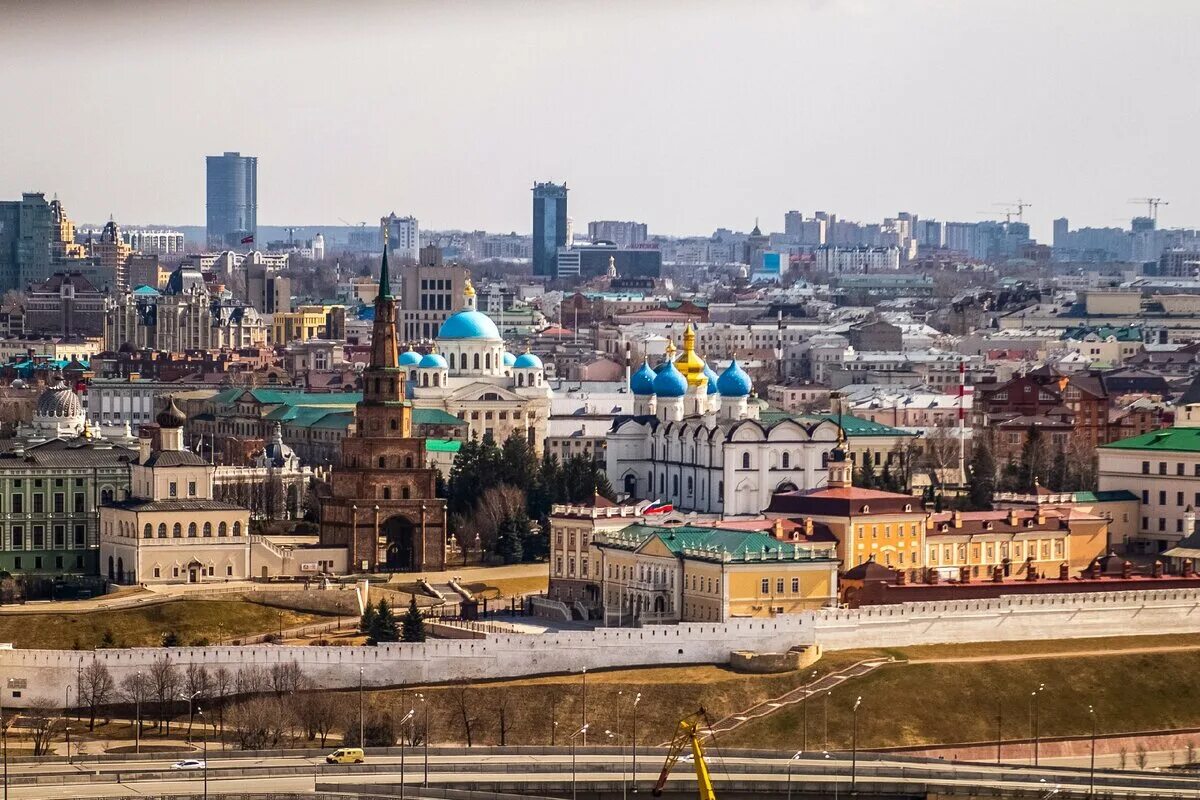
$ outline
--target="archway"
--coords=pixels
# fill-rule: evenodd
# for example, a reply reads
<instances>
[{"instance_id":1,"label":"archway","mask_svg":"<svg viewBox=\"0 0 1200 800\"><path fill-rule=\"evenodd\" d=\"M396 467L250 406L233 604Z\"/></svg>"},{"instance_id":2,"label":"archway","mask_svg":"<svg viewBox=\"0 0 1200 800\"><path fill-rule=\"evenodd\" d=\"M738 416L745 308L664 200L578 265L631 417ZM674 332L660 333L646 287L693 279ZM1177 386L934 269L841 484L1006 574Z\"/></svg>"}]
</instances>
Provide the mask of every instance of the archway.
<instances>
[{"instance_id":1,"label":"archway","mask_svg":"<svg viewBox=\"0 0 1200 800\"><path fill-rule=\"evenodd\" d=\"M775 488L774 493L779 493L794 492L798 491L798 487L791 481L784 481Z\"/></svg>"},{"instance_id":2,"label":"archway","mask_svg":"<svg viewBox=\"0 0 1200 800\"><path fill-rule=\"evenodd\" d=\"M662 614L666 611L665 603L665 599L661 596L657 596L654 601L654 612L657 614Z\"/></svg>"},{"instance_id":3,"label":"archway","mask_svg":"<svg viewBox=\"0 0 1200 800\"><path fill-rule=\"evenodd\" d=\"M125 583L126 579L123 566L123 557L118 557L116 569L117 579L117 583Z\"/></svg>"},{"instance_id":4,"label":"archway","mask_svg":"<svg viewBox=\"0 0 1200 800\"><path fill-rule=\"evenodd\" d=\"M380 536L386 541L385 558L379 567L386 570L403 571L415 569L419 566L415 562L417 530L415 525L405 516L394 516L385 521L380 528Z\"/></svg>"},{"instance_id":5,"label":"archway","mask_svg":"<svg viewBox=\"0 0 1200 800\"><path fill-rule=\"evenodd\" d=\"M109 580L115 582L116 578L115 573L114 558L110 555L108 558L108 576Z\"/></svg>"}]
</instances>

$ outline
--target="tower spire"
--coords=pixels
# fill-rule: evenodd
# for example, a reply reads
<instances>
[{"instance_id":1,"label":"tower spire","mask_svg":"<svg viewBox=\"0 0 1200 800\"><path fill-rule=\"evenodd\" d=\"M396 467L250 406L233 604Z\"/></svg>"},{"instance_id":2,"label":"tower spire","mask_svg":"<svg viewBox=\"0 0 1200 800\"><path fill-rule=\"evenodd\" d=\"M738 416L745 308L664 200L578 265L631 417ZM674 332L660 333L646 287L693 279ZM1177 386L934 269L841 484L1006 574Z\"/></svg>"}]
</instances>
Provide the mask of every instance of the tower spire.
<instances>
[{"instance_id":1,"label":"tower spire","mask_svg":"<svg viewBox=\"0 0 1200 800\"><path fill-rule=\"evenodd\" d=\"M379 296L390 298L392 297L390 286L390 281L388 259L388 232L386 226L384 230L383 254L380 273L379 290Z\"/></svg>"}]
</instances>

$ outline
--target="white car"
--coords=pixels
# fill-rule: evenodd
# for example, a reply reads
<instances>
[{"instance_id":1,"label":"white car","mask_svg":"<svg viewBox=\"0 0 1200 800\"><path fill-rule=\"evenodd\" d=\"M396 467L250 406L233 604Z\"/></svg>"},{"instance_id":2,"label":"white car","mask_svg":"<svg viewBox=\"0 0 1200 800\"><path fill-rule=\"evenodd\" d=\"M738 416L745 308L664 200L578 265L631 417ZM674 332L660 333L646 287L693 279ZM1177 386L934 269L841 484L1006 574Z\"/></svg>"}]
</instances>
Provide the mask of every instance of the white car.
<instances>
[{"instance_id":1,"label":"white car","mask_svg":"<svg viewBox=\"0 0 1200 800\"><path fill-rule=\"evenodd\" d=\"M174 770L189 770L204 769L207 763L203 760L192 759L190 760L184 760L174 763L170 768Z\"/></svg>"}]
</instances>

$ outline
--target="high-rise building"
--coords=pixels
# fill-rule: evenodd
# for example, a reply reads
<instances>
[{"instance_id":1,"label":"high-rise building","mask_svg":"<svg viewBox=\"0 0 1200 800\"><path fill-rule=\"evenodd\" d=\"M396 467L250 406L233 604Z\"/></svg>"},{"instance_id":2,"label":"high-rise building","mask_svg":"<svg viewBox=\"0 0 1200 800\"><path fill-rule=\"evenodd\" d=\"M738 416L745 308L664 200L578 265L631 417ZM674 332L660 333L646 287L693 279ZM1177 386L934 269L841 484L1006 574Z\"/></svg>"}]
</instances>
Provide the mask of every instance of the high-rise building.
<instances>
[{"instance_id":1,"label":"high-rise building","mask_svg":"<svg viewBox=\"0 0 1200 800\"><path fill-rule=\"evenodd\" d=\"M404 261L415 263L418 259L420 248L418 221L414 216L397 217L394 212L380 220L380 232L387 243L390 254Z\"/></svg>"},{"instance_id":2,"label":"high-rise building","mask_svg":"<svg viewBox=\"0 0 1200 800\"><path fill-rule=\"evenodd\" d=\"M1055 248L1063 248L1067 247L1068 236L1070 231L1068 218L1064 217L1053 220L1053 236L1052 243Z\"/></svg>"},{"instance_id":3,"label":"high-rise building","mask_svg":"<svg viewBox=\"0 0 1200 800\"><path fill-rule=\"evenodd\" d=\"M401 340L407 342L432 341L437 335L443 323L452 315L461 309L468 273L464 267L444 264L440 250L433 244L422 249L418 264L401 268L401 300L398 324Z\"/></svg>"},{"instance_id":4,"label":"high-rise building","mask_svg":"<svg viewBox=\"0 0 1200 800\"><path fill-rule=\"evenodd\" d=\"M588 237L592 242L609 241L621 248L629 248L649 241L648 226L644 223L629 221L620 221L605 220L588 222Z\"/></svg>"},{"instance_id":5,"label":"high-rise building","mask_svg":"<svg viewBox=\"0 0 1200 800\"><path fill-rule=\"evenodd\" d=\"M24 289L30 283L43 281L49 278L52 271L51 246L54 228L54 222L51 207L42 193L24 193L20 201L0 201L0 291Z\"/></svg>"},{"instance_id":6,"label":"high-rise building","mask_svg":"<svg viewBox=\"0 0 1200 800\"><path fill-rule=\"evenodd\" d=\"M257 233L257 157L241 156L239 152L225 152L222 156L207 156L207 194L206 221L208 246L213 249L231 249L254 244Z\"/></svg>"},{"instance_id":7,"label":"high-rise building","mask_svg":"<svg viewBox=\"0 0 1200 800\"><path fill-rule=\"evenodd\" d=\"M532 261L533 275L551 277L555 274L555 264L558 248L568 244L567 187L565 183L561 185L547 182L533 184L533 244Z\"/></svg>"}]
</instances>

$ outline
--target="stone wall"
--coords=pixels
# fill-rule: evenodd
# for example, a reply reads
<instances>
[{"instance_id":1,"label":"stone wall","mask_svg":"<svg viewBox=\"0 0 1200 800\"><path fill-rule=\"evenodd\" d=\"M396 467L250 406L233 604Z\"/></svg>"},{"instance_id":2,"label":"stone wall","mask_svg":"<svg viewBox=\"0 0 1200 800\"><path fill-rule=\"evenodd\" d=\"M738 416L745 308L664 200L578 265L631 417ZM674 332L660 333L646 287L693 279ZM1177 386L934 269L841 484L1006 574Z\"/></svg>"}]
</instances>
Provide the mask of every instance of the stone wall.
<instances>
[{"instance_id":1,"label":"stone wall","mask_svg":"<svg viewBox=\"0 0 1200 800\"><path fill-rule=\"evenodd\" d=\"M357 687L361 669L366 685L377 686L574 672L582 669L699 663L728 663L732 651L782 652L796 646L819 644L826 650L980 641L1000 641L1197 632L1200 628L1200 590L1180 589L1117 593L1004 597L996 599L909 604L823 611L718 624L687 624L532 635L496 635L484 640L435 641L367 647L289 647L271 646L115 649L90 651L0 650L0 681L5 706L19 707L40 696L60 700L63 686L75 683L77 671L94 658L107 665L117 682L167 656L182 669L191 663L238 669L296 662L317 684L331 688Z\"/></svg>"}]
</instances>

